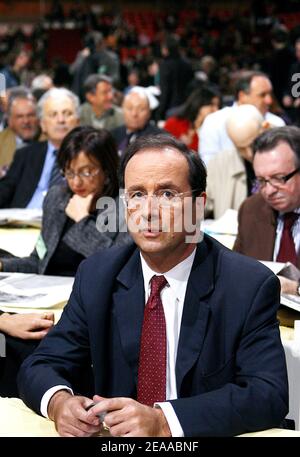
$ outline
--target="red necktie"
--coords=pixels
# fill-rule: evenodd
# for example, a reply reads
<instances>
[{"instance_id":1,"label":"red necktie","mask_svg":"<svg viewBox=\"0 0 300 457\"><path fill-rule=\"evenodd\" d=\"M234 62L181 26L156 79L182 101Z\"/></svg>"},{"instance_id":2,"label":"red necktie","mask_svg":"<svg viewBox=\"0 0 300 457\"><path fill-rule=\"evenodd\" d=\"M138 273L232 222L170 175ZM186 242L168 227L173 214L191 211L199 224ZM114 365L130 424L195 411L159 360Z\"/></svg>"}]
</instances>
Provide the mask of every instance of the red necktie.
<instances>
[{"instance_id":1,"label":"red necktie","mask_svg":"<svg viewBox=\"0 0 300 457\"><path fill-rule=\"evenodd\" d=\"M295 265L297 264L297 257L294 240L292 234L292 227L299 215L293 212L289 212L284 214L284 225L280 244L280 248L277 257L277 262L285 262L289 261Z\"/></svg>"},{"instance_id":2,"label":"red necktie","mask_svg":"<svg viewBox=\"0 0 300 457\"><path fill-rule=\"evenodd\" d=\"M151 293L145 307L142 331L140 352L138 376L137 400L146 405L153 406L154 402L166 400L166 348L167 344L166 335L166 328L164 312L162 302L160 297L160 293L167 283L166 277L162 276L153 276L151 280Z\"/></svg>"}]
</instances>

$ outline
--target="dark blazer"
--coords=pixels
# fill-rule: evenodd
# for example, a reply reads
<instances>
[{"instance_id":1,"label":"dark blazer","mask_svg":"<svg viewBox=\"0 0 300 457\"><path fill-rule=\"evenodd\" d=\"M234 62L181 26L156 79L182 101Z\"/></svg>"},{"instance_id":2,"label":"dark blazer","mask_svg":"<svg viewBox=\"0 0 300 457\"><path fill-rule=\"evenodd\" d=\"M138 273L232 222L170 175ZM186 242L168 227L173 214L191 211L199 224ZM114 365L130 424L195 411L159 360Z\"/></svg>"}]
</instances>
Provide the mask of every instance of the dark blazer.
<instances>
[{"instance_id":1,"label":"dark blazer","mask_svg":"<svg viewBox=\"0 0 300 457\"><path fill-rule=\"evenodd\" d=\"M238 234L233 248L235 251L248 256L253 257L259 260L272 261L276 235L277 221L277 212L272 209L265 201L262 196L258 193L246 199L240 207L238 215ZM300 255L298 252L297 265L300 269Z\"/></svg>"},{"instance_id":2,"label":"dark blazer","mask_svg":"<svg viewBox=\"0 0 300 457\"><path fill-rule=\"evenodd\" d=\"M0 181L0 208L25 208L30 201L35 191L41 176L47 152L47 142L37 142L16 151L13 161L7 173Z\"/></svg>"},{"instance_id":3,"label":"dark blazer","mask_svg":"<svg viewBox=\"0 0 300 457\"><path fill-rule=\"evenodd\" d=\"M171 108L178 106L185 102L186 99L189 94L186 89L193 78L194 74L192 67L189 61L181 57L173 57L169 56L162 60L159 71L160 85L161 94L159 107L157 109L157 119L165 119L166 112Z\"/></svg>"},{"instance_id":4,"label":"dark blazer","mask_svg":"<svg viewBox=\"0 0 300 457\"><path fill-rule=\"evenodd\" d=\"M164 132L160 128L153 124L149 122L144 128L140 130L133 133L130 142L135 140L137 137L144 136L152 134L157 134L162 133ZM125 125L124 125L117 127L111 131L113 137L118 147L120 147L120 146L125 139L127 134ZM124 151L119 151L119 155L122 155Z\"/></svg>"},{"instance_id":5,"label":"dark blazer","mask_svg":"<svg viewBox=\"0 0 300 457\"><path fill-rule=\"evenodd\" d=\"M37 250L35 248L29 257L17 258L5 258L1 259L3 271L34 273L44 274L51 259L61 239L74 251L86 257L101 249L110 247L115 244L117 245L126 244L131 238L127 232L118 233L118 231L101 233L97 228L96 221L100 211L93 215L89 215L78 222L73 224L71 228L62 235L65 224L67 220L65 209L72 195L72 194L65 184L54 186L50 189L45 198L43 206L43 216L41 236L47 249L46 255L40 260ZM125 228L125 220L120 222Z\"/></svg>"},{"instance_id":6,"label":"dark blazer","mask_svg":"<svg viewBox=\"0 0 300 457\"><path fill-rule=\"evenodd\" d=\"M183 312L176 365L176 374L178 399L171 402L186 436L228 436L278 426L288 411L288 389L284 352L280 340L276 311L279 304L279 281L271 271L256 261L234 253L206 235L203 242L198 245L191 273L188 282ZM72 294L59 322L42 341L36 351L23 363L19 375L19 393L24 402L39 414L41 398L48 389L59 384L71 386L80 375L80 368L84 360L90 360L94 374L95 392L106 397L121 396L136 398L138 364L145 295L139 250L132 245L104 251L91 257L82 263L77 274Z\"/></svg>"}]
</instances>

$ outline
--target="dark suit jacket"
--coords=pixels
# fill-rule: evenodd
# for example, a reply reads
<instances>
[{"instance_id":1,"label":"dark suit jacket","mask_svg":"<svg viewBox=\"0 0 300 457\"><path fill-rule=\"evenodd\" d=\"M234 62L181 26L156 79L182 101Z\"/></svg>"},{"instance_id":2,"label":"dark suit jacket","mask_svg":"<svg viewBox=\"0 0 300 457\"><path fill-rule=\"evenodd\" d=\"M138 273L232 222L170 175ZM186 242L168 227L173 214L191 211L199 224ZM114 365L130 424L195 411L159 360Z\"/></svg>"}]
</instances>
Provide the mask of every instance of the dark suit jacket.
<instances>
[{"instance_id":1,"label":"dark suit jacket","mask_svg":"<svg viewBox=\"0 0 300 457\"><path fill-rule=\"evenodd\" d=\"M129 141L132 141L138 137L152 134L156 134L163 133L163 131L155 125L150 123L149 123L141 130L137 131L132 134L132 139ZM111 131L112 135L113 136L118 147L120 147L121 144L126 137L126 127L127 126L124 125L117 127ZM119 155L122 155L124 151L119 151Z\"/></svg>"},{"instance_id":2,"label":"dark suit jacket","mask_svg":"<svg viewBox=\"0 0 300 457\"><path fill-rule=\"evenodd\" d=\"M73 224L70 229L63 234L64 227L67 220L65 209L72 195L72 194L65 184L54 186L50 189L45 198L43 206L43 217L41 235L47 251L44 257L40 259L35 248L30 256L21 258L16 257L12 258L5 258L1 259L3 271L45 274L49 263L58 246L59 242L62 240L74 251L86 257L101 249L108 248L115 244L117 245L126 244L131 238L127 232L118 233L118 231L101 233L98 229L96 223L97 217L101 211L90 215ZM125 220L120 221L121 226L125 227ZM118 228L118 219L116 225Z\"/></svg>"},{"instance_id":3,"label":"dark suit jacket","mask_svg":"<svg viewBox=\"0 0 300 457\"><path fill-rule=\"evenodd\" d=\"M233 249L242 254L255 258L259 260L272 261L276 235L277 219L277 212L272 209L265 201L262 196L258 193L246 199L240 207L238 215L238 234ZM298 253L297 265L300 269L300 256Z\"/></svg>"},{"instance_id":4,"label":"dark suit jacket","mask_svg":"<svg viewBox=\"0 0 300 457\"><path fill-rule=\"evenodd\" d=\"M279 302L279 281L271 271L256 261L233 253L206 235L204 241L198 245L194 262L188 282L183 312L176 365L176 374L178 399L171 402L186 436L225 436L277 426L288 412L288 388L284 352L280 341L276 312ZM139 252L134 245L120 248L114 248L95 255L83 262L79 268L72 294L59 322L42 341L38 348L23 364L19 376L19 392L25 403L39 413L41 398L48 388L61 384L71 386L80 374L80 368L84 360L90 359L94 374L95 392L106 397L121 396L136 398L137 380L140 340L144 309L144 286Z\"/></svg>"},{"instance_id":5,"label":"dark suit jacket","mask_svg":"<svg viewBox=\"0 0 300 457\"><path fill-rule=\"evenodd\" d=\"M37 142L16 151L13 161L7 173L0 181L0 208L25 208L31 199L37 187L43 168L47 151L47 142Z\"/></svg>"},{"instance_id":6,"label":"dark suit jacket","mask_svg":"<svg viewBox=\"0 0 300 457\"><path fill-rule=\"evenodd\" d=\"M191 65L188 61L181 57L167 57L161 61L159 73L161 94L159 107L157 109L157 115L158 119L164 119L168 109L178 106L185 102L188 95L187 90L188 85L193 78L194 73Z\"/></svg>"}]
</instances>

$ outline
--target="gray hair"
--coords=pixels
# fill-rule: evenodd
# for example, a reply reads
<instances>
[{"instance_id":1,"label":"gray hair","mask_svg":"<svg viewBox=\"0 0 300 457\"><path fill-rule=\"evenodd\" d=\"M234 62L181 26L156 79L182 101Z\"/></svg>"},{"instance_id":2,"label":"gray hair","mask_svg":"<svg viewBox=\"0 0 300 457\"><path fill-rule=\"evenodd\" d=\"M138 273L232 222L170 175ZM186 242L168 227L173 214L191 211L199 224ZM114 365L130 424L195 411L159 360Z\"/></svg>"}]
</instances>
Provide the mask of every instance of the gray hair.
<instances>
[{"instance_id":1,"label":"gray hair","mask_svg":"<svg viewBox=\"0 0 300 457\"><path fill-rule=\"evenodd\" d=\"M16 86L8 90L8 94L7 113L8 118L11 114L12 107L13 103L16 99L25 99L31 101L35 106L36 104L36 100L32 93L29 89L24 86Z\"/></svg>"},{"instance_id":2,"label":"gray hair","mask_svg":"<svg viewBox=\"0 0 300 457\"><path fill-rule=\"evenodd\" d=\"M68 97L70 98L74 105L75 111L78 118L79 118L79 110L80 102L78 97L74 93L69 90L65 88L57 88L55 87L50 89L42 96L38 102L37 107L37 115L40 121L43 117L44 111L44 105L46 101L50 98L54 98L63 96Z\"/></svg>"},{"instance_id":3,"label":"gray hair","mask_svg":"<svg viewBox=\"0 0 300 457\"><path fill-rule=\"evenodd\" d=\"M106 75L92 74L88 76L84 82L83 86L84 92L85 94L90 93L96 93L98 83L105 82L111 85L112 85L112 79L108 76Z\"/></svg>"}]
</instances>

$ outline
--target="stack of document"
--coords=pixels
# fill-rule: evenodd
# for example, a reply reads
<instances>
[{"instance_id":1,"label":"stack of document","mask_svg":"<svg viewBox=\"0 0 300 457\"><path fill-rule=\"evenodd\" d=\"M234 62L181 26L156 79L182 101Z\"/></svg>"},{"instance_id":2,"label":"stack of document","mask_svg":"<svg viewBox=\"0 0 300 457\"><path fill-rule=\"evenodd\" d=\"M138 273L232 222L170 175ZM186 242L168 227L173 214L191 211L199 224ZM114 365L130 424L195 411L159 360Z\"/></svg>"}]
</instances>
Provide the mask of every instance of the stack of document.
<instances>
[{"instance_id":1,"label":"stack of document","mask_svg":"<svg viewBox=\"0 0 300 457\"><path fill-rule=\"evenodd\" d=\"M271 269L276 275L279 275L298 282L300 281L300 272L298 268L289 262L283 263L279 262L261 261L264 265ZM285 306L300 312L300 296L296 295L281 293L281 304Z\"/></svg>"},{"instance_id":2,"label":"stack of document","mask_svg":"<svg viewBox=\"0 0 300 457\"><path fill-rule=\"evenodd\" d=\"M42 220L42 209L26 209L13 208L9 209L0 209L0 226L27 226L36 227L40 228Z\"/></svg>"},{"instance_id":3,"label":"stack of document","mask_svg":"<svg viewBox=\"0 0 300 457\"><path fill-rule=\"evenodd\" d=\"M50 309L65 304L68 300L73 286L74 278L70 277L50 276L33 274L17 273L0 273L0 309L9 311L11 308L26 309Z\"/></svg>"}]
</instances>

